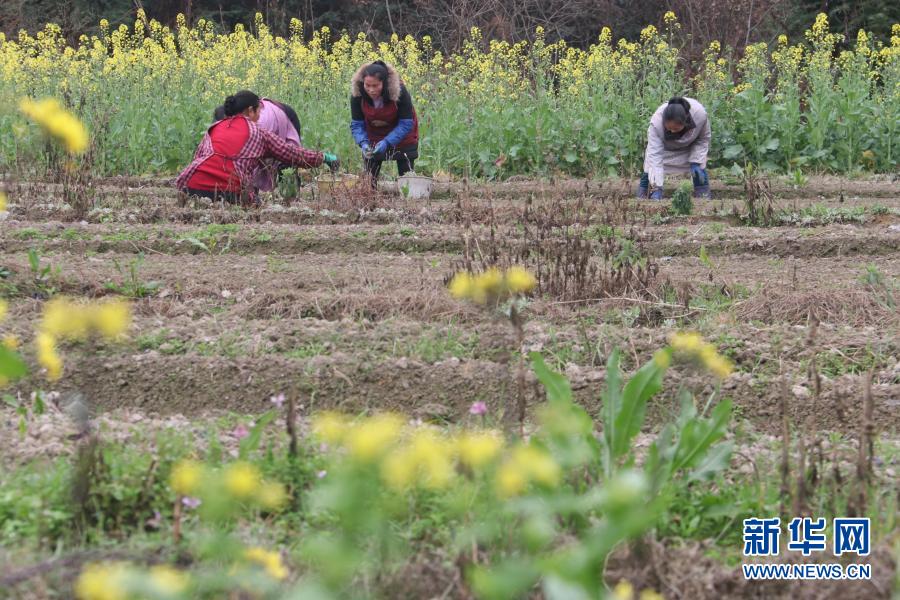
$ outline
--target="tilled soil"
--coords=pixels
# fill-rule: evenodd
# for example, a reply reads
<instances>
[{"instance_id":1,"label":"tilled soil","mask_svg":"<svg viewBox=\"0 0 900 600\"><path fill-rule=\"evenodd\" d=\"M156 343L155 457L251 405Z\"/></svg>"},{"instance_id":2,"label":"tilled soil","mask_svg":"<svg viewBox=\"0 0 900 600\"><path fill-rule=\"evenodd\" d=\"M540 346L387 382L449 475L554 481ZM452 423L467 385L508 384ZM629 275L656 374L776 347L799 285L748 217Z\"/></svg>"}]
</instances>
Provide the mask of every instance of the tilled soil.
<instances>
[{"instance_id":1,"label":"tilled soil","mask_svg":"<svg viewBox=\"0 0 900 600\"><path fill-rule=\"evenodd\" d=\"M855 222L822 222L749 228L732 214L740 204L741 187L717 184L717 201L697 203L693 217L667 217L661 203L627 201L616 194L622 182L514 182L477 186L440 183L434 200L420 205L389 199L370 211L337 211L318 198L248 210L201 205L180 206L164 180L115 179L98 182L98 198L87 220L72 222L55 183L10 185L11 208L0 231L0 263L11 272L0 284L12 307L7 327L26 339L48 294L94 297L122 294L134 296L135 321L131 340L119 345L66 345L66 377L49 387L38 372L18 386L23 392L35 386L84 395L99 409L134 407L155 414L199 414L206 410L259 411L274 392L296 393L309 410L328 407L354 411L392 409L431 419L460 420L473 400L484 400L499 414L514 395L513 335L503 320L450 298L443 287L467 248L476 254L516 246L522 239L516 224L528 202L532 216L572 204L597 228L607 225L632 238L658 269L656 280L679 295L665 298L661 289L569 301L544 295L528 304L525 347L542 350L572 381L579 399L593 412L598 408L606 358L615 345L624 348L628 369L648 359L675 328L698 328L736 361L737 369L720 394L734 398L740 415L764 431L778 428L782 378L792 391L788 412L798 424L813 413L823 428L854 432L858 427L862 374L872 370L877 422L882 430L895 431L900 413L900 352L898 348L900 253L900 203L895 180L884 177L858 181L814 177L802 191L777 180L772 188L782 208L857 209ZM713 380L687 366L675 366L671 378L699 392L713 390ZM652 422L669 420L677 405L674 391L651 407ZM813 355L824 378L817 398L807 372ZM35 248L48 274L32 273L26 253ZM532 382L527 392L531 405L541 400L540 391ZM808 345L811 318L822 323ZM584 234L599 254L603 239Z\"/></svg>"}]
</instances>

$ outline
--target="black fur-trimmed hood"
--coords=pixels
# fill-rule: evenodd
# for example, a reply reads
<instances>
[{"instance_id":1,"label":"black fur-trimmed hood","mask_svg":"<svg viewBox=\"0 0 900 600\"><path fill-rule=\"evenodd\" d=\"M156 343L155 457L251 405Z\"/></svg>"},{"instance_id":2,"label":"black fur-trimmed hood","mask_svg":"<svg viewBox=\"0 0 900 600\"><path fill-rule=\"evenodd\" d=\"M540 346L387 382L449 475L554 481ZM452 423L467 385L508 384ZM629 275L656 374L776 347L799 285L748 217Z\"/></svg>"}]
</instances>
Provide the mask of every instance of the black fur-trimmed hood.
<instances>
[{"instance_id":1,"label":"black fur-trimmed hood","mask_svg":"<svg viewBox=\"0 0 900 600\"><path fill-rule=\"evenodd\" d=\"M401 80L399 74L392 65L385 63L386 68L388 73L388 77L385 83L387 94L386 100L398 102L401 94ZM351 96L358 97L362 96L361 85L363 78L363 70L372 63L366 63L359 68L353 76L351 80Z\"/></svg>"}]
</instances>

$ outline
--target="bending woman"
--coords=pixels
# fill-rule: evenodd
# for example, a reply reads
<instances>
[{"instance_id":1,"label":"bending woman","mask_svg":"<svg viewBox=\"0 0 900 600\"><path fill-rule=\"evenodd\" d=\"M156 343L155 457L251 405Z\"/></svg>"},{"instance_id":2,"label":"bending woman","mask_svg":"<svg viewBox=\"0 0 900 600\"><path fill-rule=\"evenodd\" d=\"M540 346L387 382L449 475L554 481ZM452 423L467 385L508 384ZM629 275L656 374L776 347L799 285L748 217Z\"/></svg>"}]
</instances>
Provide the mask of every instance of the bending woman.
<instances>
[{"instance_id":1,"label":"bending woman","mask_svg":"<svg viewBox=\"0 0 900 600\"><path fill-rule=\"evenodd\" d=\"M291 166L310 168L325 164L335 170L340 163L335 155L306 149L283 139L257 125L261 113L260 98L251 91L241 91L227 98L224 104L225 118L216 122L208 129L195 154L193 161L176 179L176 188L188 194L235 203L255 203L257 191L255 181L265 166L263 160L274 159Z\"/></svg>"},{"instance_id":2,"label":"bending woman","mask_svg":"<svg viewBox=\"0 0 900 600\"><path fill-rule=\"evenodd\" d=\"M259 106L260 114L256 123L258 127L270 131L280 138L297 146L302 146L301 126L298 115L291 106L285 103L267 98L261 98ZM253 185L260 191L272 191L275 187L275 183L282 170L289 168L289 165L274 159L266 159L265 168L260 170ZM214 112L214 122L225 119L226 115L224 106L218 106Z\"/></svg>"},{"instance_id":3,"label":"bending woman","mask_svg":"<svg viewBox=\"0 0 900 600\"><path fill-rule=\"evenodd\" d=\"M707 157L711 138L711 130L707 112L700 102L691 98L675 97L659 107L652 117L648 130L648 141L645 155L644 168L638 191L638 198L662 199L665 173L692 173L695 197L710 198L710 192L708 176L706 170Z\"/></svg>"},{"instance_id":4,"label":"bending woman","mask_svg":"<svg viewBox=\"0 0 900 600\"><path fill-rule=\"evenodd\" d=\"M418 121L409 92L403 84L397 71L390 65L379 60L362 66L354 75L351 81L351 132L356 143L362 149L365 170L371 177L374 187L384 160L396 160L399 176L414 170L414 162L418 155Z\"/></svg>"}]
</instances>

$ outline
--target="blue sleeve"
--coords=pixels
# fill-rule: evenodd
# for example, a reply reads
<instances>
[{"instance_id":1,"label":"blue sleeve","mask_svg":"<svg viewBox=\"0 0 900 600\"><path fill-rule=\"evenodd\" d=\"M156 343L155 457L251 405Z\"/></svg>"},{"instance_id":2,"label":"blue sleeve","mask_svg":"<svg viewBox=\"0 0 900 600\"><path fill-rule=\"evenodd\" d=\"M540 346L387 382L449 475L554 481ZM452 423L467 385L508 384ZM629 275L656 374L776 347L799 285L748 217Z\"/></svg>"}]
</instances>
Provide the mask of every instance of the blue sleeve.
<instances>
[{"instance_id":1,"label":"blue sleeve","mask_svg":"<svg viewBox=\"0 0 900 600\"><path fill-rule=\"evenodd\" d=\"M414 124L413 119L400 119L397 125L384 139L390 146L395 147L412 131Z\"/></svg>"},{"instance_id":2,"label":"blue sleeve","mask_svg":"<svg viewBox=\"0 0 900 600\"><path fill-rule=\"evenodd\" d=\"M361 146L365 143L369 143L367 132L366 133L365 121L359 120L352 120L350 126L352 135L357 145Z\"/></svg>"}]
</instances>

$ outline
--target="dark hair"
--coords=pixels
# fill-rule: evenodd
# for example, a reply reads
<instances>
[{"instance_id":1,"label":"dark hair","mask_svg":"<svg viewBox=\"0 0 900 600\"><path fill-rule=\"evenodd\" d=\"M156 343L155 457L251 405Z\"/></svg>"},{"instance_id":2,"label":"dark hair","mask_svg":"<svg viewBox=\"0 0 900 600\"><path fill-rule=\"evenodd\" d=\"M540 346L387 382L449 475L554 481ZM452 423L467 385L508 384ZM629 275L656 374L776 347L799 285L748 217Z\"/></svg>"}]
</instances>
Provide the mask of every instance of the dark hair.
<instances>
[{"instance_id":1,"label":"dark hair","mask_svg":"<svg viewBox=\"0 0 900 600\"><path fill-rule=\"evenodd\" d=\"M684 97L672 97L669 101L663 112L663 121L667 122L673 121L690 127L693 123L690 114L690 104Z\"/></svg>"},{"instance_id":2,"label":"dark hair","mask_svg":"<svg viewBox=\"0 0 900 600\"><path fill-rule=\"evenodd\" d=\"M361 95L365 92L364 87L364 81L365 77L376 77L385 84L387 81L389 72L386 63L381 60L377 60L363 67L362 76L358 84ZM386 98L388 94L387 85L384 85L382 89L382 96Z\"/></svg>"},{"instance_id":3,"label":"dark hair","mask_svg":"<svg viewBox=\"0 0 900 600\"><path fill-rule=\"evenodd\" d=\"M215 123L226 118L225 107L221 105L214 110L213 115L213 119Z\"/></svg>"},{"instance_id":4,"label":"dark hair","mask_svg":"<svg viewBox=\"0 0 900 600\"><path fill-rule=\"evenodd\" d=\"M248 108L255 108L259 106L260 98L253 92L246 90L242 90L226 98L223 106L224 110L224 114L228 117L238 115Z\"/></svg>"}]
</instances>

